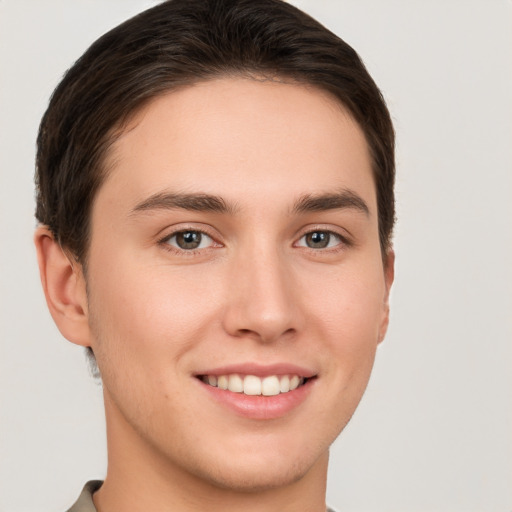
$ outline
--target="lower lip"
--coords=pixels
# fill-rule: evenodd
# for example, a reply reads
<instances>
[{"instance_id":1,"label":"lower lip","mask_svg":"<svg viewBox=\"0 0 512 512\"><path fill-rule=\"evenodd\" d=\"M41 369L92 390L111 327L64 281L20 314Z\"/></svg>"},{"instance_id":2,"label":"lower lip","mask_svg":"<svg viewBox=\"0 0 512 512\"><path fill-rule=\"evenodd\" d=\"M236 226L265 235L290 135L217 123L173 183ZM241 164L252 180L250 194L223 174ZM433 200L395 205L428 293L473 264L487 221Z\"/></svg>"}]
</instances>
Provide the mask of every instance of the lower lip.
<instances>
[{"instance_id":1,"label":"lower lip","mask_svg":"<svg viewBox=\"0 0 512 512\"><path fill-rule=\"evenodd\" d=\"M286 415L302 404L308 396L313 386L316 379L310 379L304 384L292 391L272 396L264 396L262 395L252 396L220 389L205 383L198 379L198 383L209 393L212 398L241 416L252 419L263 420L277 419Z\"/></svg>"}]
</instances>

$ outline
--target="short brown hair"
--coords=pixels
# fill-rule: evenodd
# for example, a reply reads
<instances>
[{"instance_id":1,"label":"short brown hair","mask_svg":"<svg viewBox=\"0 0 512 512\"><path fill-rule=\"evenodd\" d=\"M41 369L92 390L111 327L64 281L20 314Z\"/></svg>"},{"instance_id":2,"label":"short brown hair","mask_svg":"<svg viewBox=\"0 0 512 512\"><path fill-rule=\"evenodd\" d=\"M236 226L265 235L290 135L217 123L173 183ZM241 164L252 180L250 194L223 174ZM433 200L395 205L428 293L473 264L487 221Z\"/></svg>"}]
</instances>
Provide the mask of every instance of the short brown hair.
<instances>
[{"instance_id":1,"label":"short brown hair","mask_svg":"<svg viewBox=\"0 0 512 512\"><path fill-rule=\"evenodd\" d=\"M90 212L93 200L107 172L101 167L108 149L131 115L150 99L175 88L222 76L255 76L282 79L313 85L334 95L359 123L366 137L371 153L377 196L380 244L384 256L389 248L395 216L394 197L394 132L390 116L382 96L357 54L349 45L302 11L281 0L168 0L126 21L99 38L68 71L52 95L49 106L41 122L37 143L36 176L37 195L36 218L48 226L57 241L85 265L89 239Z\"/></svg>"}]
</instances>

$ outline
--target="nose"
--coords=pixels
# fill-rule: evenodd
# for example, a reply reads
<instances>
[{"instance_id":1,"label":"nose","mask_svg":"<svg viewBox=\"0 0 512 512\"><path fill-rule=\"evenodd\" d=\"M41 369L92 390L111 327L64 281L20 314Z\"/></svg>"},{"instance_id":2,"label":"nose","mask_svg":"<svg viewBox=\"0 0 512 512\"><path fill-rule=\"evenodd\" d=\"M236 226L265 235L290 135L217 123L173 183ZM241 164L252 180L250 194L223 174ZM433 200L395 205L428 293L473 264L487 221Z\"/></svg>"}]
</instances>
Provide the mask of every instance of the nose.
<instances>
[{"instance_id":1,"label":"nose","mask_svg":"<svg viewBox=\"0 0 512 512\"><path fill-rule=\"evenodd\" d=\"M264 250L260 247L258 251L249 251L230 263L229 278L229 284L226 291L228 297L223 319L224 329L232 336L243 338L252 338L263 343L269 343L274 342L284 337L292 337L301 327L301 318L296 287L291 270L287 264L285 256L279 254L275 249Z\"/></svg>"}]
</instances>

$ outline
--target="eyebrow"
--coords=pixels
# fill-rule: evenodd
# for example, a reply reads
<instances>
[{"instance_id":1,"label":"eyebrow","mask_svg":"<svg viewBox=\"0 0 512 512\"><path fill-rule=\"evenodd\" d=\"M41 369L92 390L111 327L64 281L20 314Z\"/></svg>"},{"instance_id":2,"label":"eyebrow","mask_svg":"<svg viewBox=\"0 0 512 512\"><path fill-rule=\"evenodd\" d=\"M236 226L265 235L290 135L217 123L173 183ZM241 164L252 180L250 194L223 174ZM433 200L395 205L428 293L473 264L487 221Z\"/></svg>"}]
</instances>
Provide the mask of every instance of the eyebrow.
<instances>
[{"instance_id":1,"label":"eyebrow","mask_svg":"<svg viewBox=\"0 0 512 512\"><path fill-rule=\"evenodd\" d=\"M235 213L237 209L235 205L227 203L222 197L208 194L202 194L162 192L153 195L139 203L131 210L130 215L140 212L145 212L155 210L165 210L180 209L203 212L212 212L224 214L229 213Z\"/></svg>"},{"instance_id":2,"label":"eyebrow","mask_svg":"<svg viewBox=\"0 0 512 512\"><path fill-rule=\"evenodd\" d=\"M319 211L325 211L339 209L352 209L363 213L367 216L370 216L370 211L365 201L356 193L348 189L344 189L338 192L316 195L308 194L301 197L296 202L292 210L293 213L303 213Z\"/></svg>"},{"instance_id":3,"label":"eyebrow","mask_svg":"<svg viewBox=\"0 0 512 512\"><path fill-rule=\"evenodd\" d=\"M131 210L130 216L140 212L149 212L155 210L168 210L179 209L202 212L212 212L222 214L234 214L239 210L236 205L227 202L219 196L201 193L183 193L161 192L152 195L139 203ZM356 193L346 188L338 192L313 195L307 194L300 197L293 206L291 212L295 214L300 214L310 212L340 209L353 209L369 216L369 209L365 201Z\"/></svg>"}]
</instances>

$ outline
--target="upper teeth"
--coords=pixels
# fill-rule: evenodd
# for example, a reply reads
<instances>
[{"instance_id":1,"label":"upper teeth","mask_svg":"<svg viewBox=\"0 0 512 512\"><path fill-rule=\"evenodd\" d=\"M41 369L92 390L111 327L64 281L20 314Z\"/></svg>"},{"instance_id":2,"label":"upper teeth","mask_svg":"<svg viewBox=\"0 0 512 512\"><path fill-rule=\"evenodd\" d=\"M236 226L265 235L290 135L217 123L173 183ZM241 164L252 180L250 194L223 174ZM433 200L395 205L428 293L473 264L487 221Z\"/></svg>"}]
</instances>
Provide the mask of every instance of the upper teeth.
<instances>
[{"instance_id":1,"label":"upper teeth","mask_svg":"<svg viewBox=\"0 0 512 512\"><path fill-rule=\"evenodd\" d=\"M248 395L257 395L272 396L291 391L295 389L304 382L304 378L297 375L287 375L281 376L273 375L262 378L252 375L248 375L242 376L238 374L232 374L228 375L218 375L220 376L211 375L203 376L202 380L210 385L221 389Z\"/></svg>"}]
</instances>

